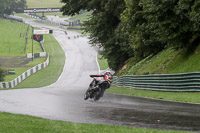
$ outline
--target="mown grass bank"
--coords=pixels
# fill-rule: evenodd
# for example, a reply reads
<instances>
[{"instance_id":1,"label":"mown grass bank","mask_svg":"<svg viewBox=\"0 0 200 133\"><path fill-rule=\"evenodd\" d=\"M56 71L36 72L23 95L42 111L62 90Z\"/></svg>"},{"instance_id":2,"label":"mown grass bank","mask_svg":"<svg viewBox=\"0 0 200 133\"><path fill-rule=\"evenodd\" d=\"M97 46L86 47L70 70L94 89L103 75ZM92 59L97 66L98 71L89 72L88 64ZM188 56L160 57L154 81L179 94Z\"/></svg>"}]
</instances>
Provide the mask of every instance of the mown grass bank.
<instances>
[{"instance_id":1,"label":"mown grass bank","mask_svg":"<svg viewBox=\"0 0 200 133\"><path fill-rule=\"evenodd\" d=\"M55 82L56 82L63 70L63 69L65 62L65 54L62 48L58 42L57 42L53 36L54 35L45 35L45 44L44 46L47 53L49 53L50 57L50 63L47 68L41 70L29 77L21 83L16 87L14 88L34 88L46 86L51 84Z\"/></svg>"},{"instance_id":2,"label":"mown grass bank","mask_svg":"<svg viewBox=\"0 0 200 133\"><path fill-rule=\"evenodd\" d=\"M200 55L200 45L195 49L179 49L179 50L171 48L166 49L154 56L150 56L138 62L137 63L137 59L133 58L129 59L124 67L122 68L118 74L119 75L134 75L153 74L163 74L180 73L184 73L191 72L200 71L200 61L199 63Z\"/></svg>"},{"instance_id":3,"label":"mown grass bank","mask_svg":"<svg viewBox=\"0 0 200 133\"><path fill-rule=\"evenodd\" d=\"M57 8L62 7L63 4L59 1L61 0L27 0L27 4L28 8Z\"/></svg>"},{"instance_id":4,"label":"mown grass bank","mask_svg":"<svg viewBox=\"0 0 200 133\"><path fill-rule=\"evenodd\" d=\"M122 126L112 126L97 124L84 124L68 122L58 121L54 120L50 120L29 116L23 115L19 115L7 113L0 112L0 132L15 133L23 133L27 132L36 133L185 133L187 132L179 131L174 131L154 130L138 128L137 128Z\"/></svg>"}]
</instances>

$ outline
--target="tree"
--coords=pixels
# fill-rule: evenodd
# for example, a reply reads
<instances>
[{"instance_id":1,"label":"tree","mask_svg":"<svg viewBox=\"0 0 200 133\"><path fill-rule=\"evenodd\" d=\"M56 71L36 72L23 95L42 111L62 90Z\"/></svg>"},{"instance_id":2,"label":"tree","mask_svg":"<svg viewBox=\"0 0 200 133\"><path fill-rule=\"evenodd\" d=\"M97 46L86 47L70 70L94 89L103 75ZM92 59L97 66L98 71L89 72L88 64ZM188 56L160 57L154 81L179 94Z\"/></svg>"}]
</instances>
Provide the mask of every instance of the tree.
<instances>
[{"instance_id":1,"label":"tree","mask_svg":"<svg viewBox=\"0 0 200 133\"><path fill-rule=\"evenodd\" d=\"M129 33L129 42L128 46L132 48L134 52L134 56L139 58L143 58L151 54L155 54L165 48L171 46L175 48L181 48L185 47L189 48L198 45L200 41L200 24L199 26L200 18L200 2L193 0L125 0L126 5L126 9L124 11L121 15L121 27L124 31Z\"/></svg>"},{"instance_id":2,"label":"tree","mask_svg":"<svg viewBox=\"0 0 200 133\"><path fill-rule=\"evenodd\" d=\"M81 9L91 11L93 12L90 20L85 23L85 31L90 33L91 44L101 44L104 49L103 55L108 59L109 66L113 69L116 70L128 59L131 57L135 57L140 60L150 55L155 54L167 47L182 48L188 48L189 50L196 47L200 42L200 1L190 0L100 0L89 0L91 1L83 0L61 0L66 4L61 9L65 14L69 15L73 15L81 10Z\"/></svg>"},{"instance_id":3,"label":"tree","mask_svg":"<svg viewBox=\"0 0 200 133\"><path fill-rule=\"evenodd\" d=\"M0 0L1 5L0 6L0 16L3 16L3 14L8 14L8 15L12 14L15 9L23 9L27 7L26 4L26 0Z\"/></svg>"},{"instance_id":4,"label":"tree","mask_svg":"<svg viewBox=\"0 0 200 133\"><path fill-rule=\"evenodd\" d=\"M199 11L200 3L199 1L191 0L164 0L166 1L158 0L154 0L150 1L146 0L142 0L143 12L144 16L148 21L148 29L150 29L154 34L156 39L162 43L168 46L172 46L176 48L187 48L189 52L190 51L193 51L200 42L200 28L199 24L200 20L200 15Z\"/></svg>"},{"instance_id":5,"label":"tree","mask_svg":"<svg viewBox=\"0 0 200 133\"><path fill-rule=\"evenodd\" d=\"M129 58L128 53L122 49L120 45L119 46L120 40L120 39L115 36L115 31L117 28L120 22L120 15L123 11L125 7L125 4L123 0L100 0L102 1L96 0L90 0L92 1L82 0L81 2L78 0L72 0L74 1L68 0L62 0L62 2L67 3L62 7L61 11L65 14L68 15L74 15L74 14L79 12L81 9L85 10L92 11L92 15L91 19L84 24L85 28L84 27L85 32L89 32L90 34L90 43L94 44L99 44L104 48L103 55L104 57L108 59L108 63L110 67L111 68L115 70L126 60Z\"/></svg>"},{"instance_id":6,"label":"tree","mask_svg":"<svg viewBox=\"0 0 200 133\"><path fill-rule=\"evenodd\" d=\"M1 2L0 7L0 17L2 17L4 12L5 7L6 9L6 4L4 0L0 0L0 4Z\"/></svg>"}]
</instances>

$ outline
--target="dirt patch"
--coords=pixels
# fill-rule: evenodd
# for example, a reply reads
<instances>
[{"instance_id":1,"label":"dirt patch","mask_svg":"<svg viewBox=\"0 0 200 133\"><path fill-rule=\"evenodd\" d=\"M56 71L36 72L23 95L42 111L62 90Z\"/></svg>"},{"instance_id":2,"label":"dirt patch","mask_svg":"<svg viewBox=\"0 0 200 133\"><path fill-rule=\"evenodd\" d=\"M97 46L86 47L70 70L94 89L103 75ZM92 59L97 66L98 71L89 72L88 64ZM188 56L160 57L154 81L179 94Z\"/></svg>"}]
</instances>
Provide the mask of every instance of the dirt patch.
<instances>
[{"instance_id":1,"label":"dirt patch","mask_svg":"<svg viewBox=\"0 0 200 133\"><path fill-rule=\"evenodd\" d=\"M27 67L29 66L24 66L29 63L32 59L28 59L25 57L20 56L16 56L14 57L0 57L0 67L7 67L11 68L22 67Z\"/></svg>"}]
</instances>

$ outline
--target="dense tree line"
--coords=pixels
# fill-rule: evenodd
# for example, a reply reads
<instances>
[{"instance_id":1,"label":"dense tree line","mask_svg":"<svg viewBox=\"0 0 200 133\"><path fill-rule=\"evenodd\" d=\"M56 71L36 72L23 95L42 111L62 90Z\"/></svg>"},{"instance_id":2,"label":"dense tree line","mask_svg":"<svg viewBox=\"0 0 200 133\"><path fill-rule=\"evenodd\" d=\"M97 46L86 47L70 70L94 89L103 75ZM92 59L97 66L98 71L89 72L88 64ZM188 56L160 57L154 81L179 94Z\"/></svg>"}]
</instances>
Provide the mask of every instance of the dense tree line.
<instances>
[{"instance_id":1,"label":"dense tree line","mask_svg":"<svg viewBox=\"0 0 200 133\"><path fill-rule=\"evenodd\" d=\"M15 9L22 9L26 8L26 0L0 0L0 17L4 15L2 14L8 14L8 15L12 14Z\"/></svg>"},{"instance_id":2,"label":"dense tree line","mask_svg":"<svg viewBox=\"0 0 200 133\"><path fill-rule=\"evenodd\" d=\"M112 69L116 70L120 68L124 63L127 60L131 57L135 57L139 59L142 59L148 56L148 55L155 54L167 47L182 48L184 47L189 48L194 47L198 45L200 41L200 1L196 0L89 0L91 1L85 0L63 0L61 1L66 4L62 8L63 13L69 15L73 15L78 12L82 9L85 10L92 11L92 15L90 20L85 23L85 31L91 33L91 43L95 44L96 43L101 44L104 49L103 55L108 59L109 64Z\"/></svg>"}]
</instances>

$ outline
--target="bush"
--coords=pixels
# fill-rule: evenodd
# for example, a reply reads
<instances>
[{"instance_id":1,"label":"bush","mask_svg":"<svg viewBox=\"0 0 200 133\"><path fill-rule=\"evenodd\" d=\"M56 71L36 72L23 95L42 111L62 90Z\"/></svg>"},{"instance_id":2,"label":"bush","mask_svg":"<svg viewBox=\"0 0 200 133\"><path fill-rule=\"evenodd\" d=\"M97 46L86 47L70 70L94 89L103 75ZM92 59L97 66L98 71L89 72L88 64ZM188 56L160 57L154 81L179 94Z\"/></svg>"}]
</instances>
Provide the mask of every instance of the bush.
<instances>
[{"instance_id":1,"label":"bush","mask_svg":"<svg viewBox=\"0 0 200 133\"><path fill-rule=\"evenodd\" d=\"M0 68L0 82L3 81L4 81L5 73L5 71L4 70Z\"/></svg>"}]
</instances>

